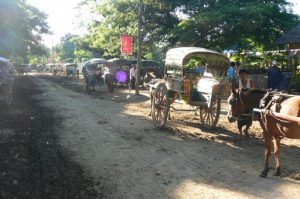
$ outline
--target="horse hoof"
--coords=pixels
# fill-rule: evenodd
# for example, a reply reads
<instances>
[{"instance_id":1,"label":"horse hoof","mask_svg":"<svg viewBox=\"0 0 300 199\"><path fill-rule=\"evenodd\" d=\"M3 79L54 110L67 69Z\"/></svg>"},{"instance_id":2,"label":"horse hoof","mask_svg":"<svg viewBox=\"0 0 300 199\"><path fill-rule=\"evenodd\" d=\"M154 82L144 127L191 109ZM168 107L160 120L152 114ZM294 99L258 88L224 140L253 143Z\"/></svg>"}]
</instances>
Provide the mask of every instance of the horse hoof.
<instances>
[{"instance_id":1,"label":"horse hoof","mask_svg":"<svg viewBox=\"0 0 300 199\"><path fill-rule=\"evenodd\" d=\"M258 176L265 178L267 177L267 172L266 171L262 171L260 175Z\"/></svg>"},{"instance_id":2,"label":"horse hoof","mask_svg":"<svg viewBox=\"0 0 300 199\"><path fill-rule=\"evenodd\" d=\"M280 176L281 174L281 170L280 169L276 169L276 172L272 175L275 176Z\"/></svg>"}]
</instances>

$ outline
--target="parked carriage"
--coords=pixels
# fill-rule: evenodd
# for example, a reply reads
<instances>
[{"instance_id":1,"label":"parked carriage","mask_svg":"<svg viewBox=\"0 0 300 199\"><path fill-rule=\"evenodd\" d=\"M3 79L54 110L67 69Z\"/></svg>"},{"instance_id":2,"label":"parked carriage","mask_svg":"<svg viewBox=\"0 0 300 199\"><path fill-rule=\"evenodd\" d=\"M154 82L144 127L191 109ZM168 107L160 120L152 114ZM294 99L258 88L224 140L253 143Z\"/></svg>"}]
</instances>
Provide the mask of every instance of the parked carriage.
<instances>
[{"instance_id":1,"label":"parked carriage","mask_svg":"<svg viewBox=\"0 0 300 199\"><path fill-rule=\"evenodd\" d=\"M0 57L0 96L1 94L4 98L6 105L10 105L12 101L12 96L14 79L14 75L15 71L13 66L10 62L10 61L2 57Z\"/></svg>"},{"instance_id":2,"label":"parked carriage","mask_svg":"<svg viewBox=\"0 0 300 199\"><path fill-rule=\"evenodd\" d=\"M208 129L214 128L217 124L219 118L221 106L221 94L223 85L222 80L226 73L228 65L230 60L224 55L214 51L202 48L190 47L183 47L171 49L167 52L166 56L164 72L164 78L157 81L152 87L153 91L151 95L151 113L154 124L156 127L161 128L165 126L169 113L170 109L181 111L199 111L200 115L200 122L202 126ZM199 59L206 62L206 66L204 75L198 76L192 71L190 71L185 67L191 59ZM178 110L171 106L174 102L179 100L183 100L193 108L186 110L182 109Z\"/></svg>"},{"instance_id":3,"label":"parked carriage","mask_svg":"<svg viewBox=\"0 0 300 199\"><path fill-rule=\"evenodd\" d=\"M124 85L129 85L129 71L131 67L132 64L137 64L137 60L131 60L120 58L114 58L107 61L110 68L113 79L114 85L119 84ZM142 60L141 63L141 70L140 74L141 80L140 79L141 84L144 84L149 82L153 77L158 78L162 78L163 70L160 63L156 61L152 60Z\"/></svg>"},{"instance_id":4,"label":"parked carriage","mask_svg":"<svg viewBox=\"0 0 300 199\"><path fill-rule=\"evenodd\" d=\"M111 71L113 78L113 83L115 84L119 84L123 85L124 84L128 85L129 83L129 72L131 65L131 61L130 61L126 59L118 58L114 58L109 60L108 59L108 64L111 70Z\"/></svg>"},{"instance_id":5,"label":"parked carriage","mask_svg":"<svg viewBox=\"0 0 300 199\"><path fill-rule=\"evenodd\" d=\"M113 78L109 68L107 60L98 58L93 58L95 59L88 60L84 65L82 70L84 77L86 85L86 89L89 95L91 91L95 91L95 85L106 84L109 91L109 92L113 92Z\"/></svg>"},{"instance_id":6,"label":"parked carriage","mask_svg":"<svg viewBox=\"0 0 300 199\"><path fill-rule=\"evenodd\" d=\"M63 66L65 73L65 74L67 77L72 76L74 77L77 76L77 69L78 67L76 63L67 63L63 65Z\"/></svg>"}]
</instances>

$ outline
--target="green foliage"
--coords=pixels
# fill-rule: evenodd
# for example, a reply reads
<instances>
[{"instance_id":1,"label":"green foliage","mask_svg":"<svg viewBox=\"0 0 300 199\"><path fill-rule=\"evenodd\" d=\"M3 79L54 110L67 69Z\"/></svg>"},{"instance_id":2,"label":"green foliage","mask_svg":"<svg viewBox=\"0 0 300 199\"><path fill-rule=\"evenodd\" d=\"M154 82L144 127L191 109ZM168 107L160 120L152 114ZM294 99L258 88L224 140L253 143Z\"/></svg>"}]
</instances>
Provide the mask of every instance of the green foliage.
<instances>
[{"instance_id":1,"label":"green foliage","mask_svg":"<svg viewBox=\"0 0 300 199\"><path fill-rule=\"evenodd\" d=\"M194 71L197 67L201 66L201 61L203 61L203 59L199 57L193 57L189 60L188 64L185 65L185 67L187 70L191 70Z\"/></svg>"},{"instance_id":2,"label":"green foliage","mask_svg":"<svg viewBox=\"0 0 300 199\"><path fill-rule=\"evenodd\" d=\"M208 0L204 1L194 0L144 0L142 18L142 38L143 42L142 49L144 57L153 58L153 53L158 51L162 52L159 58L169 47L184 46L196 46L205 47L218 50L231 49L241 52L244 50L252 50L262 51L277 48L276 40L295 25L300 22L299 16L292 14L289 10L289 3L285 0L264 1L258 0ZM106 0L102 1L84 0L83 4L95 2L93 8L98 8L94 11L97 15L99 20L90 24L88 38L89 46L96 49L100 49L105 57L120 56L120 36L123 34L136 35L137 25L137 0Z\"/></svg>"},{"instance_id":3,"label":"green foliage","mask_svg":"<svg viewBox=\"0 0 300 199\"><path fill-rule=\"evenodd\" d=\"M205 1L199 1L193 0L188 2L180 1L183 3L181 11L187 15L188 17L180 22L174 31L173 39L180 41L180 45L205 46L204 47L219 49L233 49L241 51L242 49L255 50L265 50L274 48L276 44L275 41L285 32L290 29L299 22L299 17L288 12L287 8L288 4L286 0L265 1L257 0L250 0L246 1L242 0L238 0L234 1L230 0L221 0L217 1L213 0Z\"/></svg>"},{"instance_id":4,"label":"green foliage","mask_svg":"<svg viewBox=\"0 0 300 199\"><path fill-rule=\"evenodd\" d=\"M76 44L73 39L79 36L75 35L73 35L69 33L66 34L66 35L61 38L61 44L60 44L55 47L56 55L59 59L61 61L70 62L74 61L75 57L75 52Z\"/></svg>"},{"instance_id":5,"label":"green foliage","mask_svg":"<svg viewBox=\"0 0 300 199\"><path fill-rule=\"evenodd\" d=\"M0 33L1 37L0 44L0 55L11 58L16 62L28 62L28 56L31 54L35 54L39 55L43 54L47 54L47 50L41 46L41 35L49 32L49 28L46 20L47 16L36 8L27 4L26 1L20 0L1 0L0 3Z\"/></svg>"},{"instance_id":6,"label":"green foliage","mask_svg":"<svg viewBox=\"0 0 300 199\"><path fill-rule=\"evenodd\" d=\"M253 52L249 53L246 52L242 53L238 53L231 57L230 58L231 60L238 61L242 64L243 67L248 68L268 68L273 60L275 60L278 62L282 69L286 69L288 66L290 57L289 59L288 51L281 52L279 51L267 51L263 52Z\"/></svg>"},{"instance_id":7,"label":"green foliage","mask_svg":"<svg viewBox=\"0 0 300 199\"><path fill-rule=\"evenodd\" d=\"M291 84L292 86L290 87L295 88L296 91L300 92L300 64L299 67L298 65L299 69L298 71L294 73L293 78Z\"/></svg>"},{"instance_id":8,"label":"green foliage","mask_svg":"<svg viewBox=\"0 0 300 199\"><path fill-rule=\"evenodd\" d=\"M31 56L29 62L29 64L34 65L42 65L44 66L48 63L47 58L46 56Z\"/></svg>"},{"instance_id":9,"label":"green foliage","mask_svg":"<svg viewBox=\"0 0 300 199\"><path fill-rule=\"evenodd\" d=\"M96 57L100 57L103 53L102 49L99 49L92 47L91 37L81 37L67 33L66 35L61 38L61 43L56 46L55 49L55 53L58 60L65 62L81 62L88 59Z\"/></svg>"}]
</instances>

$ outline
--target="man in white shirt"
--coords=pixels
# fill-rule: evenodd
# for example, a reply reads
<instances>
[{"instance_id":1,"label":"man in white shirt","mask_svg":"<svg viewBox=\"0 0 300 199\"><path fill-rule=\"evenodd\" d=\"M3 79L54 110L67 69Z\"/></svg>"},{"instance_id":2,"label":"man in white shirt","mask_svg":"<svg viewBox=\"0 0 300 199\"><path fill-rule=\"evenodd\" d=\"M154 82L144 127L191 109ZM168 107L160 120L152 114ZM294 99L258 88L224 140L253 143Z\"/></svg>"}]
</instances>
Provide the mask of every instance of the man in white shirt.
<instances>
[{"instance_id":1,"label":"man in white shirt","mask_svg":"<svg viewBox=\"0 0 300 199\"><path fill-rule=\"evenodd\" d=\"M135 89L136 75L136 64L133 64L133 66L130 70L129 73L130 83L130 87L131 89Z\"/></svg>"}]
</instances>

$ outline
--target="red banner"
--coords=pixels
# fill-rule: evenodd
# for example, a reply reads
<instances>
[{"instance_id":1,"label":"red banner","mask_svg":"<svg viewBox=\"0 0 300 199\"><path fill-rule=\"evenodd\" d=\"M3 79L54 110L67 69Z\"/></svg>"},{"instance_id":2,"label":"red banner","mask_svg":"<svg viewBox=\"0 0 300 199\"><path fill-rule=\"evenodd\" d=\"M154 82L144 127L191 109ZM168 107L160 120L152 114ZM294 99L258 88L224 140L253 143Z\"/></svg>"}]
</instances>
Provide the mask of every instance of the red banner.
<instances>
[{"instance_id":1,"label":"red banner","mask_svg":"<svg viewBox=\"0 0 300 199\"><path fill-rule=\"evenodd\" d=\"M122 55L132 55L133 53L133 36L129 35L122 35L121 38L121 51Z\"/></svg>"}]
</instances>

